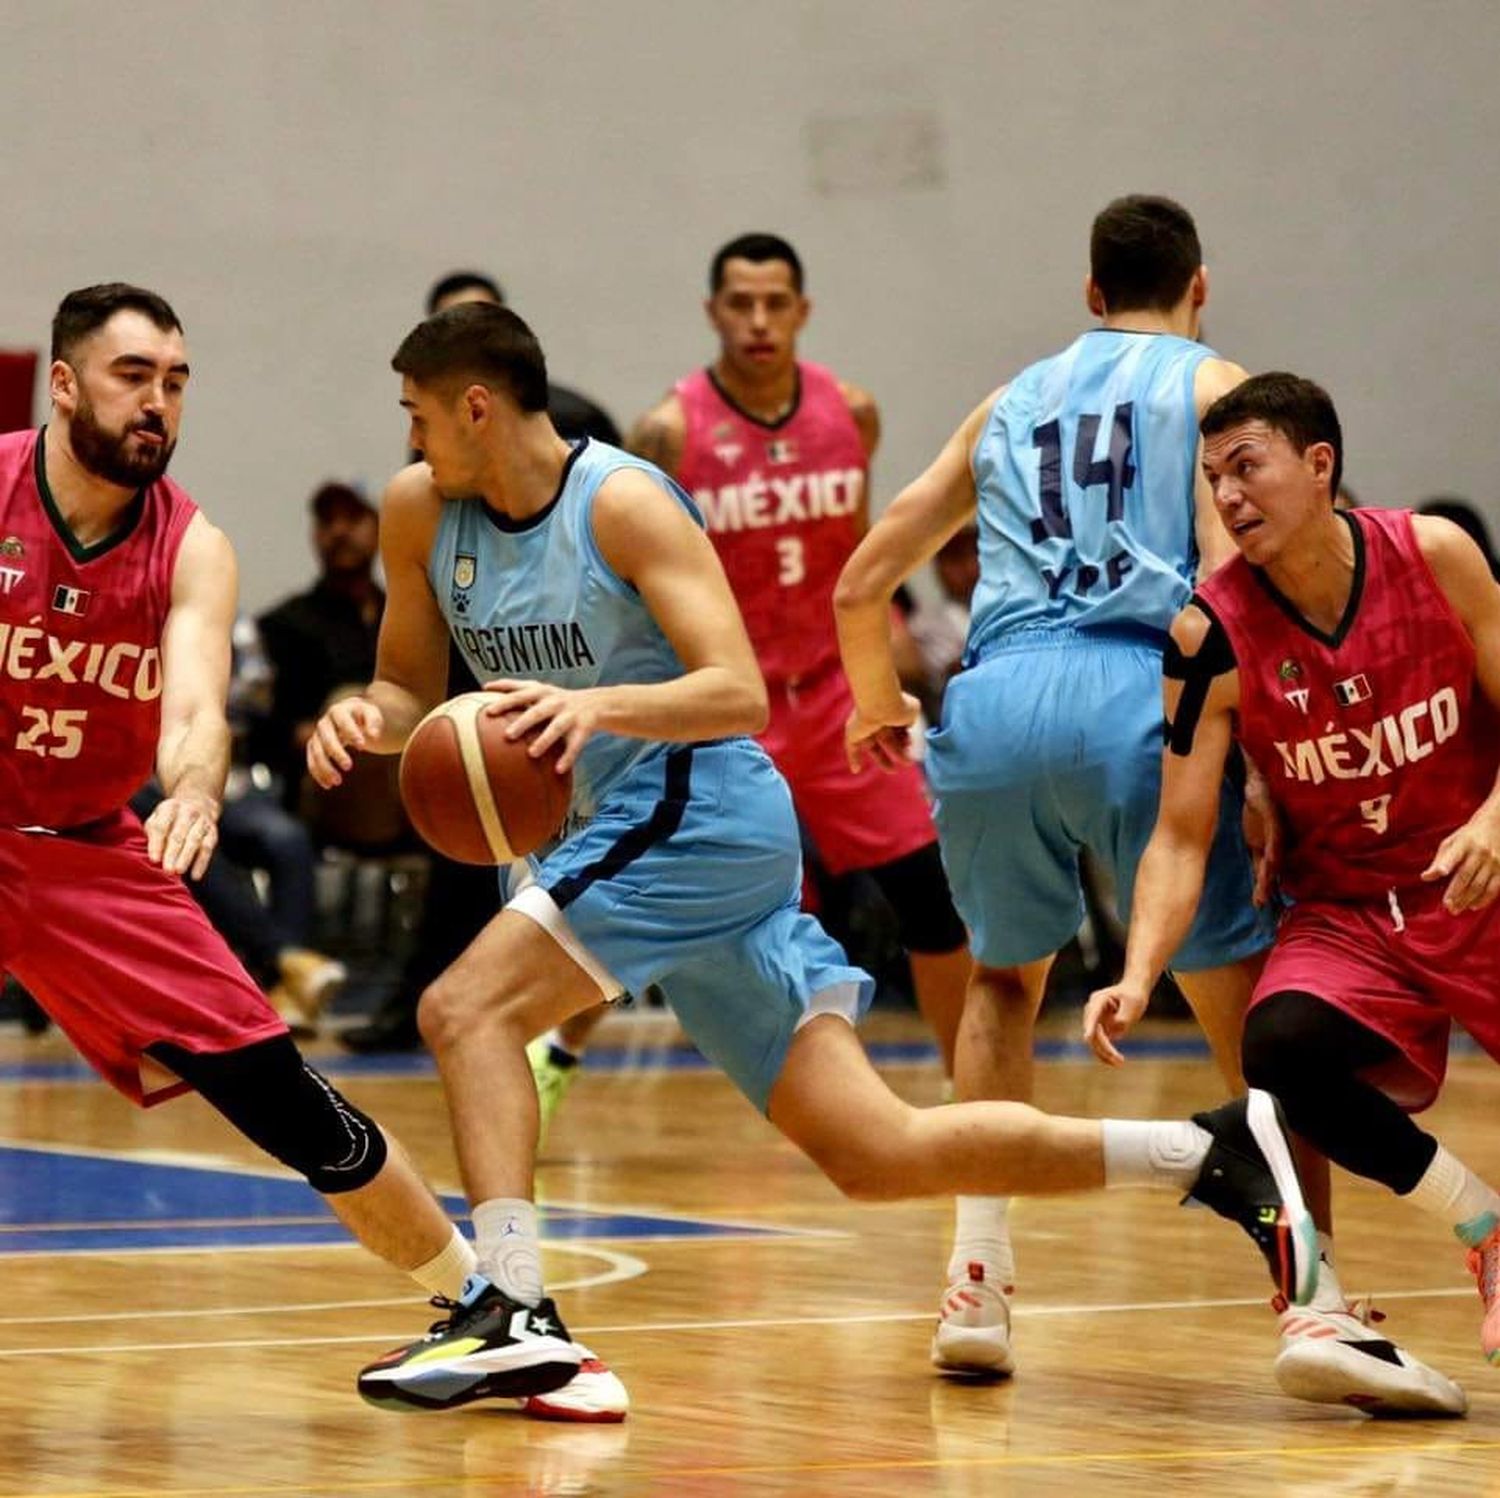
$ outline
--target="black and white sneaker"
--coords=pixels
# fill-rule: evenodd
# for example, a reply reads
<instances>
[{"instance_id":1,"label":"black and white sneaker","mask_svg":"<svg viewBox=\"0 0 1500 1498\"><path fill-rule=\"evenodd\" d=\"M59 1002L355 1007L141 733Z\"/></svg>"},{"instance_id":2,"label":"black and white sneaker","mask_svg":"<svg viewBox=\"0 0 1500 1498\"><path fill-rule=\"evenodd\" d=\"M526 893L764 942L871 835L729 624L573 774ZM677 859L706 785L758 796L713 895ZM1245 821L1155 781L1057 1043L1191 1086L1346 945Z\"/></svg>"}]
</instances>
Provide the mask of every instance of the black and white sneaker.
<instances>
[{"instance_id":1,"label":"black and white sneaker","mask_svg":"<svg viewBox=\"0 0 1500 1498\"><path fill-rule=\"evenodd\" d=\"M564 1327L551 1299L543 1299L534 1309L511 1299L478 1273L470 1276L457 1303L437 1296L432 1304L448 1312L423 1338L399 1348L360 1371L357 1390L366 1401L380 1407L437 1410L454 1408L484 1398L514 1399L549 1393L568 1383L578 1373L582 1354Z\"/></svg>"},{"instance_id":2,"label":"black and white sneaker","mask_svg":"<svg viewBox=\"0 0 1500 1498\"><path fill-rule=\"evenodd\" d=\"M1295 1305L1308 1305L1317 1289L1319 1258L1316 1230L1305 1204L1293 1159L1289 1136L1278 1103L1267 1093L1253 1088L1248 1094L1211 1111L1194 1115L1193 1122L1210 1134L1213 1141L1186 1201L1197 1201L1242 1227L1263 1254L1279 1294Z\"/></svg>"}]
</instances>

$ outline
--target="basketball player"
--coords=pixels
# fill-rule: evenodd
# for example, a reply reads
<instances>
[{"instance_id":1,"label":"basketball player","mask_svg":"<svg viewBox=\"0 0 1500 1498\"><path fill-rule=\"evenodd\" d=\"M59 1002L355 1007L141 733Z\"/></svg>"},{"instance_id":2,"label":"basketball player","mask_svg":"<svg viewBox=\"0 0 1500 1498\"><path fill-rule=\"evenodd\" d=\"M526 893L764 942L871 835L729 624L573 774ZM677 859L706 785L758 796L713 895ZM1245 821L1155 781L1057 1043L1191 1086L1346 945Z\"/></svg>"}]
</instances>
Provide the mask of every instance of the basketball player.
<instances>
[{"instance_id":1,"label":"basketball player","mask_svg":"<svg viewBox=\"0 0 1500 1498\"><path fill-rule=\"evenodd\" d=\"M230 740L225 711L237 569L229 542L165 474L176 443L189 371L180 322L163 298L134 286L107 284L71 292L53 320L49 426L0 436L0 970L11 971L103 1076L136 1104L153 1106L194 1088L251 1140L306 1178L363 1244L437 1295L456 1295L474 1258L397 1144L302 1061L283 1024L188 893L179 875L201 876L213 850ZM143 827L125 804L155 767L166 795Z\"/></svg>"},{"instance_id":2,"label":"basketball player","mask_svg":"<svg viewBox=\"0 0 1500 1498\"><path fill-rule=\"evenodd\" d=\"M973 1058L985 1056L993 1095L1031 1099L1033 1027L1055 952L1076 932L1083 910L1078 861L1084 847L1114 873L1123 908L1129 910L1136 866L1154 821L1161 757L1156 688L1167 627L1190 592L1195 565L1207 569L1232 550L1214 516L1207 484L1196 484L1197 414L1245 374L1196 340L1209 285L1192 216L1169 199L1135 196L1113 201L1093 221L1085 301L1100 323L1059 354L1026 368L971 414L926 473L897 497L854 555L839 584L837 608L844 658L857 706L847 728L851 757L891 762L916 715L916 701L901 693L887 643L886 611L893 589L978 512L981 562L964 668L949 685L927 755L945 857L978 962L960 1039L959 1096L970 1096ZM1170 964L1231 1087L1239 1087L1242 1022L1273 924L1254 909L1238 792L1223 786L1203 905ZM1008 1295L1015 1267L1003 1204L965 1203L932 1351L938 1366L1012 1369ZM1326 1163L1317 1161L1309 1192L1321 1228L1329 1228ZM1345 1308L1335 1274L1326 1266L1322 1294L1329 1307Z\"/></svg>"},{"instance_id":3,"label":"basketball player","mask_svg":"<svg viewBox=\"0 0 1500 1498\"><path fill-rule=\"evenodd\" d=\"M1280 882L1292 901L1256 990L1244 1038L1244 1071L1253 1085L1274 1088L1296 1130L1339 1165L1388 1186L1445 1222L1465 1246L1486 1309L1480 1335L1486 1358L1500 1363L1500 1197L1407 1116L1435 1100L1445 1072L1450 1021L1456 1019L1497 1060L1500 1053L1500 750L1500 592L1477 545L1450 521L1403 511L1333 510L1343 458L1340 423L1328 394L1308 380L1277 372L1252 378L1209 408L1202 422L1203 468L1238 557L1202 584L1174 621L1164 667L1169 740L1158 822L1141 863L1124 978L1090 998L1084 1032L1101 1058L1119 1064L1118 1039L1142 1013L1152 981L1189 926L1208 856L1217 786L1236 737L1265 773L1284 831ZM1301 1340L1286 1345L1279 1364L1283 1385L1314 1399L1348 1397ZM1336 1330L1345 1358L1397 1373L1388 1343L1339 1317L1301 1313ZM1401 1379L1380 1408L1408 1409L1409 1380Z\"/></svg>"},{"instance_id":4,"label":"basketball player","mask_svg":"<svg viewBox=\"0 0 1500 1498\"><path fill-rule=\"evenodd\" d=\"M308 746L309 770L322 785L337 784L358 751L395 752L444 691L449 631L519 737L535 731L533 754L560 746L558 768L573 770L573 800L565 833L467 952L423 994L418 1021L440 1067L477 1232L480 1272L445 1322L363 1371L360 1389L373 1402L442 1409L496 1393L496 1379L552 1367L555 1347L572 1348L542 1284L531 1187L538 1106L524 1047L529 1039L595 1003L658 981L694 1042L847 1194L868 1199L968 1191L1067 1191L1134 1182L1188 1190L1246 1226L1282 1283L1308 1295L1317 1276L1316 1240L1270 1099L1257 1093L1189 1123L1104 1123L1050 1118L1018 1103L979 1103L919 1111L896 1098L872 1069L853 1031L872 984L798 906L801 855L788 789L750 734L765 726L767 696L730 589L690 498L655 466L600 442L565 443L546 417L546 363L533 335L510 309L471 302L430 317L410 333L393 357L421 464L404 469L386 490L381 531L389 591L375 683L326 712Z\"/></svg>"},{"instance_id":5,"label":"basketball player","mask_svg":"<svg viewBox=\"0 0 1500 1498\"><path fill-rule=\"evenodd\" d=\"M852 707L833 628L832 595L836 578L867 526L869 467L880 437L879 413L871 395L797 355L797 341L810 313L800 257L784 238L753 232L726 243L711 259L705 312L719 342L714 364L687 376L632 429L627 445L681 483L698 505L745 622L769 693L771 719L758 738L789 785L798 818L830 875L868 871L896 915L919 1006L938 1037L946 1076L952 1077L956 1036L971 967L965 931L951 900L920 770L911 763L886 776L870 764L851 771L843 750L842 726ZM544 1098L559 1095L551 1069L568 1067L583 1038L577 1021L532 1054Z\"/></svg>"}]
</instances>

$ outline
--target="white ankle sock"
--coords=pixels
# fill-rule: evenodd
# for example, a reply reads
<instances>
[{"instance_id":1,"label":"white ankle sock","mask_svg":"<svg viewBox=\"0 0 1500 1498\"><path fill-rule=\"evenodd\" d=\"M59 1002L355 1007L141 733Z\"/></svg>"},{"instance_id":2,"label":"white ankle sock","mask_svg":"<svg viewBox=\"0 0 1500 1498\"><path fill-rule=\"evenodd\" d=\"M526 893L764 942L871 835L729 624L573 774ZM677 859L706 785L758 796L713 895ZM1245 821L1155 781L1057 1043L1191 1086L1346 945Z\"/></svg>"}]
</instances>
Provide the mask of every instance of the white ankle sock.
<instances>
[{"instance_id":1,"label":"white ankle sock","mask_svg":"<svg viewBox=\"0 0 1500 1498\"><path fill-rule=\"evenodd\" d=\"M1500 1195L1439 1144L1427 1170L1409 1194L1409 1199L1419 1207L1442 1218L1460 1239L1471 1246L1478 1245L1500 1222Z\"/></svg>"},{"instance_id":2,"label":"white ankle sock","mask_svg":"<svg viewBox=\"0 0 1500 1498\"><path fill-rule=\"evenodd\" d=\"M947 1269L949 1282L966 1278L968 1265L977 1262L985 1266L987 1279L991 1279L1000 1289L1009 1289L1014 1282L1014 1260L1007 1219L1010 1199L1006 1197L958 1196L956 1200L956 1220L953 1247Z\"/></svg>"},{"instance_id":3,"label":"white ankle sock","mask_svg":"<svg viewBox=\"0 0 1500 1498\"><path fill-rule=\"evenodd\" d=\"M427 1261L408 1271L412 1278L430 1294L443 1296L451 1300L457 1300L465 1282L478 1263L474 1249L454 1226L449 1242L442 1250Z\"/></svg>"},{"instance_id":4,"label":"white ankle sock","mask_svg":"<svg viewBox=\"0 0 1500 1498\"><path fill-rule=\"evenodd\" d=\"M476 1247L479 1270L503 1293L522 1304L536 1307L543 1295L535 1205L528 1200L497 1198L476 1204L472 1213L476 1234Z\"/></svg>"},{"instance_id":5,"label":"white ankle sock","mask_svg":"<svg viewBox=\"0 0 1500 1498\"><path fill-rule=\"evenodd\" d=\"M1213 1139L1206 1130L1191 1121L1139 1121L1103 1120L1102 1129L1106 1188L1150 1186L1188 1191L1195 1182Z\"/></svg>"}]
</instances>

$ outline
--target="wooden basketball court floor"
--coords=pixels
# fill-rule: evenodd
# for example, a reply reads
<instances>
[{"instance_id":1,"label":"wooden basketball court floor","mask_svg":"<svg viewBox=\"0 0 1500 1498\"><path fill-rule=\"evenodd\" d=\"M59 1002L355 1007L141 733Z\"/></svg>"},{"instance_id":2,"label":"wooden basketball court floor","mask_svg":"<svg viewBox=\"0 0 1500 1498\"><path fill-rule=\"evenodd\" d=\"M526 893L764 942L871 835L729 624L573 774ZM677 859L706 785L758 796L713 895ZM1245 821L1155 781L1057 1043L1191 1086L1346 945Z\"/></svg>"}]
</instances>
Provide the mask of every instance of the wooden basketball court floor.
<instances>
[{"instance_id":1,"label":"wooden basketball court floor","mask_svg":"<svg viewBox=\"0 0 1500 1498\"><path fill-rule=\"evenodd\" d=\"M1389 1424L1284 1399L1271 1378L1276 1341L1263 1270L1248 1242L1216 1218L1137 1191L1018 1205L1017 1376L1010 1382L968 1387L934 1375L926 1354L950 1226L946 1202L873 1207L847 1204L715 1075L655 1049L661 1022L618 1017L568 1099L538 1172L549 1237L545 1268L572 1326L628 1381L635 1410L621 1427L547 1425L505 1410L400 1416L364 1407L351 1387L359 1364L422 1329L432 1314L401 1277L347 1245L311 1193L263 1163L194 1098L142 1116L80 1070L60 1038L0 1037L0 1498L228 1498L232 1495L772 1494L823 1495L1152 1494L1500 1494L1500 1376L1477 1351L1478 1302L1457 1250L1434 1224L1358 1182L1337 1186L1343 1278L1351 1293L1375 1292L1394 1336L1465 1384L1473 1405L1466 1421ZM1216 1080L1191 1028L1155 1027L1122 1073L1107 1072L1072 1049L1069 1013L1040 1072L1042 1105L1085 1113L1178 1114L1217 1100ZM438 1086L424 1058L356 1062L329 1049L328 1066L354 1097L400 1134L440 1188L457 1181ZM1461 1053L1434 1121L1451 1146L1492 1176L1500 1175L1500 1070ZM870 1030L892 1083L916 1101L936 1101L939 1073L916 1025L889 1019Z\"/></svg>"}]
</instances>

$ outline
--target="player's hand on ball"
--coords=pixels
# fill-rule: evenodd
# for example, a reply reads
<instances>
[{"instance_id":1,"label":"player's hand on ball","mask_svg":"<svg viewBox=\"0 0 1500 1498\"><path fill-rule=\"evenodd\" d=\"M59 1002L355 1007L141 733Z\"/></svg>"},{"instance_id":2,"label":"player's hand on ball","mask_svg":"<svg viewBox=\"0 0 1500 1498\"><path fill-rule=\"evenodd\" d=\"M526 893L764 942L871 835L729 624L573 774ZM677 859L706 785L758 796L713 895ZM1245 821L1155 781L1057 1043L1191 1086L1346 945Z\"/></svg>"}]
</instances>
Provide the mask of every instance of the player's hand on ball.
<instances>
[{"instance_id":1,"label":"player's hand on ball","mask_svg":"<svg viewBox=\"0 0 1500 1498\"><path fill-rule=\"evenodd\" d=\"M559 774L570 771L586 742L599 730L602 704L598 689L568 689L542 682L501 679L485 684L484 690L497 698L493 714L511 716L506 735L511 741L530 736L528 752L532 758L540 758L559 743L563 746L555 767Z\"/></svg>"},{"instance_id":2,"label":"player's hand on ball","mask_svg":"<svg viewBox=\"0 0 1500 1498\"><path fill-rule=\"evenodd\" d=\"M1427 882L1449 877L1443 901L1446 910L1453 914L1485 908L1500 895L1500 816L1483 808L1442 841L1432 862L1420 877Z\"/></svg>"},{"instance_id":3,"label":"player's hand on ball","mask_svg":"<svg viewBox=\"0 0 1500 1498\"><path fill-rule=\"evenodd\" d=\"M1093 992L1086 1006L1083 1021L1084 1038L1099 1059L1110 1065L1121 1066L1125 1059L1116 1044L1143 1014L1149 1001L1149 992L1121 983Z\"/></svg>"},{"instance_id":4,"label":"player's hand on ball","mask_svg":"<svg viewBox=\"0 0 1500 1498\"><path fill-rule=\"evenodd\" d=\"M384 731L384 720L380 708L365 697L353 695L334 702L319 719L307 744L306 755L308 771L315 783L325 789L342 784L342 775L353 767L352 752L362 750L379 741Z\"/></svg>"},{"instance_id":5,"label":"player's hand on ball","mask_svg":"<svg viewBox=\"0 0 1500 1498\"><path fill-rule=\"evenodd\" d=\"M143 825L147 840L149 858L167 873L201 879L207 869L218 841L217 820L220 809L218 803L205 796L185 792L178 796L166 797L157 805Z\"/></svg>"},{"instance_id":6,"label":"player's hand on ball","mask_svg":"<svg viewBox=\"0 0 1500 1498\"><path fill-rule=\"evenodd\" d=\"M866 714L857 705L847 720L845 730L846 753L850 770L858 772L867 762L885 770L897 770L911 761L911 731L919 716L920 705L915 697L903 691L899 707L880 714Z\"/></svg>"}]
</instances>

